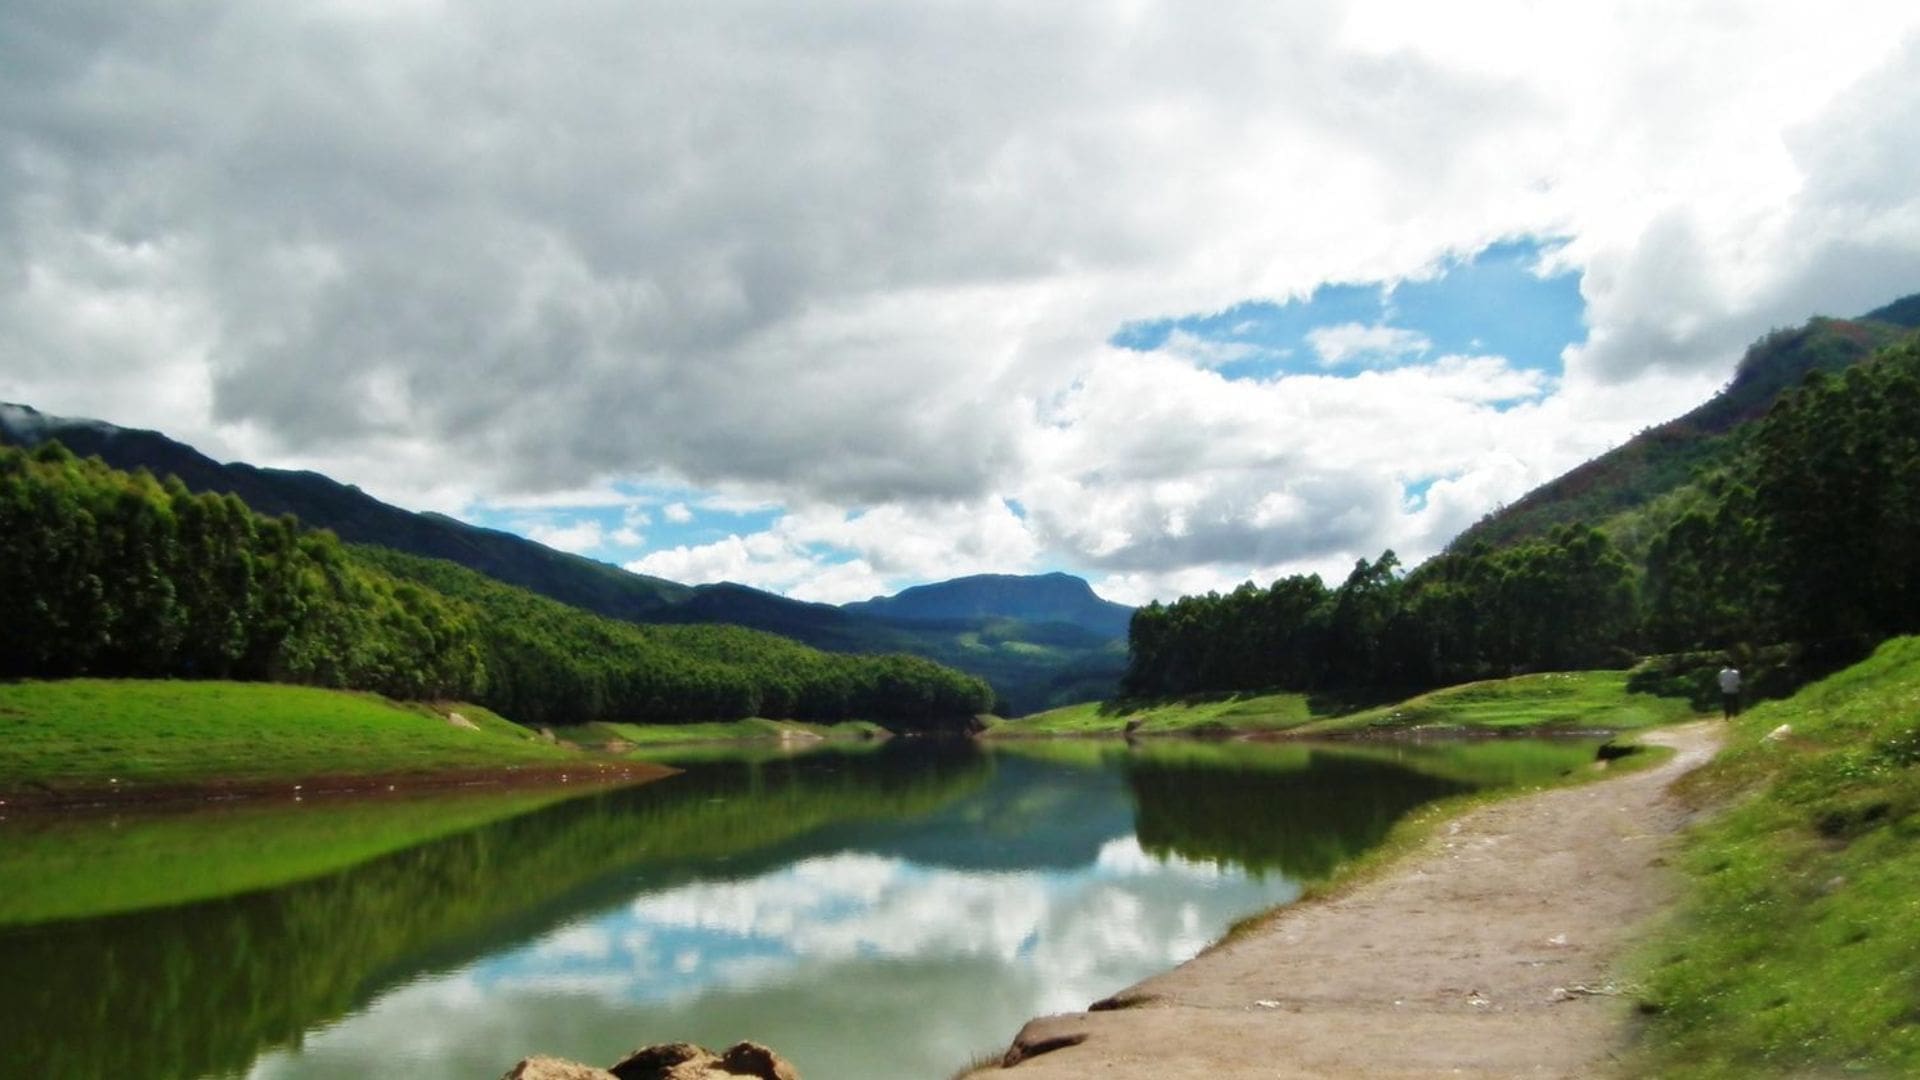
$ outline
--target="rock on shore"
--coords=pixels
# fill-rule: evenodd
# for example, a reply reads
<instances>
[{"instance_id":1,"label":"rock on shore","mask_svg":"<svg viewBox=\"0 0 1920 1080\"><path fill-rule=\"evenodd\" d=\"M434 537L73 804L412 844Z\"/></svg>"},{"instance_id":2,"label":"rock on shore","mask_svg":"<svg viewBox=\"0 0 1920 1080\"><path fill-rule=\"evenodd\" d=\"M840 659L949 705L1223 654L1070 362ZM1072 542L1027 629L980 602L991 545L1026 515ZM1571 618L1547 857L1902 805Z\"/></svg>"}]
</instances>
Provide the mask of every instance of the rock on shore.
<instances>
[{"instance_id":1,"label":"rock on shore","mask_svg":"<svg viewBox=\"0 0 1920 1080\"><path fill-rule=\"evenodd\" d=\"M719 1054L689 1043L654 1044L634 1051L607 1070L554 1057L540 1056L525 1058L506 1072L501 1080L743 1080L799 1080L799 1074L791 1064L771 1050L751 1042L741 1042Z\"/></svg>"}]
</instances>

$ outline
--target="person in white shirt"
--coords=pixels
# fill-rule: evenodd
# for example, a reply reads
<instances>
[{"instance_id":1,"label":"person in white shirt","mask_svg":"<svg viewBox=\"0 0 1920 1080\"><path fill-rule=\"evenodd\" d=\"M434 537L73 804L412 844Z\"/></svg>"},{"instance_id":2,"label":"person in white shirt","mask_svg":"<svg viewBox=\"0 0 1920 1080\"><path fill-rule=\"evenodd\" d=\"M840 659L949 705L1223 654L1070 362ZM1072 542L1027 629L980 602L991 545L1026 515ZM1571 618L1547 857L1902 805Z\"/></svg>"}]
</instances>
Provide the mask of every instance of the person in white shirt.
<instances>
[{"instance_id":1,"label":"person in white shirt","mask_svg":"<svg viewBox=\"0 0 1920 1080\"><path fill-rule=\"evenodd\" d=\"M1732 719L1739 711L1741 683L1741 675L1739 670L1728 664L1718 672L1717 678L1722 697L1724 719Z\"/></svg>"}]
</instances>

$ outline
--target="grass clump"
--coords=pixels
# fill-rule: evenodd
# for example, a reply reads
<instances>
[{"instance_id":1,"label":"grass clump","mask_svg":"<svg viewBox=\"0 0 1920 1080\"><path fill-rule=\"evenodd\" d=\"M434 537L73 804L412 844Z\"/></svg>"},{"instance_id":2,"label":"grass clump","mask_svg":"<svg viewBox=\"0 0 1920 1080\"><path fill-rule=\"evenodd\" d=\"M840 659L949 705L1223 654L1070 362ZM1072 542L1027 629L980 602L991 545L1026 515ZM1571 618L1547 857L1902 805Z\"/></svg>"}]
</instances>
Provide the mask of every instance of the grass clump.
<instances>
[{"instance_id":1,"label":"grass clump","mask_svg":"<svg viewBox=\"0 0 1920 1080\"><path fill-rule=\"evenodd\" d=\"M1646 974L1643 1010L1649 1014L1641 1067L1649 1074L1686 1077L1825 1074L1920 1075L1920 861L1920 637L1886 642L1870 659L1805 689L1790 699L1758 706L1734 723L1727 749L1683 788L1695 800L1732 805L1690 837L1684 865L1690 880L1688 900L1640 959ZM1782 724L1792 731L1768 738Z\"/></svg>"}]
</instances>

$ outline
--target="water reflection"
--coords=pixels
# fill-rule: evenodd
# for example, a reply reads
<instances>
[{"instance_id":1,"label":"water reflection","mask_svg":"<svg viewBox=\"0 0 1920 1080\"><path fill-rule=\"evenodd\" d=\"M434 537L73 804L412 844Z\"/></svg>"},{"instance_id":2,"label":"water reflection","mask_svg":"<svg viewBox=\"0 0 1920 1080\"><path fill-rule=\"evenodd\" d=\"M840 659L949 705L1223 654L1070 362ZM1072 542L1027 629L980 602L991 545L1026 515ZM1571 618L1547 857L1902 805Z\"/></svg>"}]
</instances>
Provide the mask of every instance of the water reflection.
<instances>
[{"instance_id":1,"label":"water reflection","mask_svg":"<svg viewBox=\"0 0 1920 1080\"><path fill-rule=\"evenodd\" d=\"M708 761L669 781L539 808L300 882L185 906L0 930L10 969L42 974L0 983L0 1037L25 1075L342 1077L495 1075L519 1055L543 1051L603 1062L647 1040L769 1041L814 1077L936 1076L1005 1039L1031 1014L1078 1007L1191 955L1238 916L1293 897L1301 883L1372 844L1409 808L1481 782L1468 758L1277 747L1162 746L1139 751L1087 744L989 752L963 744L896 744L876 752L751 761ZM1527 766L1535 774L1563 767L1591 750L1571 747ZM1508 781L1521 769L1505 761L1492 771Z\"/></svg>"}]
</instances>

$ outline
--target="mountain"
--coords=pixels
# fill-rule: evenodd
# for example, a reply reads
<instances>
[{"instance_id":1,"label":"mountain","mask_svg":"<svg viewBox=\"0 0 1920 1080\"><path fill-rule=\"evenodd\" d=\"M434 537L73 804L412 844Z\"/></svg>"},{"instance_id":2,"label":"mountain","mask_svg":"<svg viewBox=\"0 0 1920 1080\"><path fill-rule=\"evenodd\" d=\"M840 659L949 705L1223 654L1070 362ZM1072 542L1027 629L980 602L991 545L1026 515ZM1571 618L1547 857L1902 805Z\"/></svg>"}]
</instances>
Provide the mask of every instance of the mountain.
<instances>
[{"instance_id":1,"label":"mountain","mask_svg":"<svg viewBox=\"0 0 1920 1080\"><path fill-rule=\"evenodd\" d=\"M550 549L512 534L473 526L440 514L407 512L315 472L261 468L242 463L221 464L189 446L153 431L123 428L101 421L50 416L23 405L0 403L0 443L31 447L55 438L80 457L97 456L113 467L131 472L143 468L158 477L176 475L192 492L233 493L256 512L270 516L292 514L306 524L329 529L346 542L371 544L455 562L494 578L609 617L638 621L690 596L688 586L632 573L583 557Z\"/></svg>"},{"instance_id":2,"label":"mountain","mask_svg":"<svg viewBox=\"0 0 1920 1080\"><path fill-rule=\"evenodd\" d=\"M1811 371L1840 371L1909 336L1920 324L1920 294L1914 294L1855 319L1813 318L1803 326L1770 333L1749 348L1728 384L1711 399L1678 418L1642 432L1620 446L1531 491L1516 502L1485 517L1450 542L1448 551L1463 552L1482 542L1496 548L1544 535L1555 526L1577 521L1602 526L1688 484L1700 472L1729 460L1738 447L1743 425L1764 416L1781 394L1798 385Z\"/></svg>"},{"instance_id":3,"label":"mountain","mask_svg":"<svg viewBox=\"0 0 1920 1080\"><path fill-rule=\"evenodd\" d=\"M1124 640L1074 623L1053 624L997 614L933 619L892 617L803 602L734 583L688 586L555 550L512 534L470 525L440 514L404 511L318 473L217 462L190 446L153 431L124 428L98 420L52 416L24 405L0 403L0 443L30 447L55 438L79 456L98 456L114 468L177 476L192 492L234 493L254 511L273 516L290 513L309 526L329 529L346 541L451 561L495 579L598 614L635 623L732 624L782 635L823 650L854 653L904 652L923 656L989 680L999 697L1002 709L1013 714L1111 695L1126 660Z\"/></svg>"},{"instance_id":4,"label":"mountain","mask_svg":"<svg viewBox=\"0 0 1920 1080\"><path fill-rule=\"evenodd\" d=\"M896 595L842 605L843 610L902 621L932 621L979 618L999 618L1041 623L1066 623L1103 636L1124 638L1134 609L1100 598L1084 579L1058 572L1041 575L976 575L909 588Z\"/></svg>"}]
</instances>

